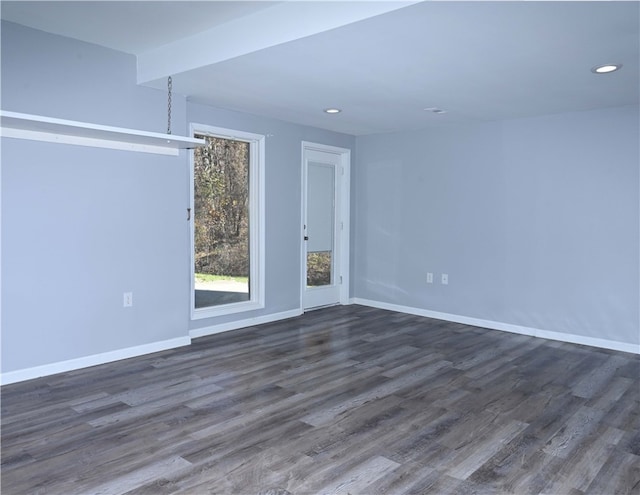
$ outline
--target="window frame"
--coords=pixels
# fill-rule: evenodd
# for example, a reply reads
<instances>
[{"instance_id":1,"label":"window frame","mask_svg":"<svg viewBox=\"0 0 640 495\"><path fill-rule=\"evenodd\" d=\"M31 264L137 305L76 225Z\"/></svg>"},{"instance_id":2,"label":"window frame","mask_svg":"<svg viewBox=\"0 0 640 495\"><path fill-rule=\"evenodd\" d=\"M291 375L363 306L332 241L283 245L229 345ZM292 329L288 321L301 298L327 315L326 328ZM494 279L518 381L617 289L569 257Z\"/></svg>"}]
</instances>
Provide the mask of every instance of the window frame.
<instances>
[{"instance_id":1,"label":"window frame","mask_svg":"<svg viewBox=\"0 0 640 495\"><path fill-rule=\"evenodd\" d=\"M190 297L191 320L196 320L261 309L265 307L265 235L264 180L265 158L265 136L259 134L202 124L190 123L190 136L200 135L246 142L249 144L249 294L250 300L200 308L195 308L195 226L192 213L190 223ZM189 160L189 201L191 212L195 212L194 207L194 178L195 154L192 149Z\"/></svg>"}]
</instances>

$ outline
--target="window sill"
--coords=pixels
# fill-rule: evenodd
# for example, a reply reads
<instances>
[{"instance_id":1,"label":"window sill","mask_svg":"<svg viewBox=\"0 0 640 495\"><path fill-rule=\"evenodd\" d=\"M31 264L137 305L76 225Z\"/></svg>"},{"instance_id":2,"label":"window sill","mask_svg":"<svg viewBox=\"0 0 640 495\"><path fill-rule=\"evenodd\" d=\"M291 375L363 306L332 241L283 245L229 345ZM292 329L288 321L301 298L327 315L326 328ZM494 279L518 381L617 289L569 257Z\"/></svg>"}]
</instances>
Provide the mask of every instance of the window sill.
<instances>
[{"instance_id":1,"label":"window sill","mask_svg":"<svg viewBox=\"0 0 640 495\"><path fill-rule=\"evenodd\" d=\"M222 316L261 309L265 307L264 303L260 301L245 301L241 302L228 304L222 304L218 306L212 306L194 309L192 311L191 320L197 320L209 318L213 318Z\"/></svg>"}]
</instances>

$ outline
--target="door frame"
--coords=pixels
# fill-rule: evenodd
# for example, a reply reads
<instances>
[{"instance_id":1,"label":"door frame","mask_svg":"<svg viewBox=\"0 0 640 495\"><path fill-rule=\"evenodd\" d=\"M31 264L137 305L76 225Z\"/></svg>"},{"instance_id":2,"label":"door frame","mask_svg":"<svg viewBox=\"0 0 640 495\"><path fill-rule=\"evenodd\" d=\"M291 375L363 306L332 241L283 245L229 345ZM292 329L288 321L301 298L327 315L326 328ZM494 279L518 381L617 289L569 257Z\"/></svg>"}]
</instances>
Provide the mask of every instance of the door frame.
<instances>
[{"instance_id":1,"label":"door frame","mask_svg":"<svg viewBox=\"0 0 640 495\"><path fill-rule=\"evenodd\" d=\"M339 290L339 305L349 304L350 270L350 176L351 154L350 149L306 141L302 141L301 152L301 217L299 238L300 242L301 275L300 284L300 307L303 312L314 308L305 309L304 304L307 271L306 246L304 239L305 232L306 184L305 150L314 150L338 155L341 171L338 175L340 182L340 193L338 199L338 219L340 223L338 251L336 258L338 269L335 277L340 277Z\"/></svg>"}]
</instances>

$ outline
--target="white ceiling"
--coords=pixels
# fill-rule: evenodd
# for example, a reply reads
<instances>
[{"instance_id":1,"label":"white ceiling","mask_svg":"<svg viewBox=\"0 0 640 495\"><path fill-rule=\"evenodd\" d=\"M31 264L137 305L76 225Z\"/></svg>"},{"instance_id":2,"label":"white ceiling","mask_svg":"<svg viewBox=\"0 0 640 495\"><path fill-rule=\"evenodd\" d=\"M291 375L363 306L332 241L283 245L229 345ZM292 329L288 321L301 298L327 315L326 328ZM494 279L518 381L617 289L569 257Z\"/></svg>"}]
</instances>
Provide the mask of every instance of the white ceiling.
<instances>
[{"instance_id":1,"label":"white ceiling","mask_svg":"<svg viewBox=\"0 0 640 495\"><path fill-rule=\"evenodd\" d=\"M209 1L159 2L58 2L1 2L2 19L134 54L138 59L138 82L160 89L166 88L166 77L172 75L174 92L187 95L189 100L357 135L474 122L514 118L640 103L640 3L636 1L607 2L375 2L361 1L339 2L296 1L278 2ZM602 63L623 63L621 71L606 75L594 75L589 69ZM325 115L322 109L335 106L343 110L339 115ZM423 109L434 106L448 111L439 115Z\"/></svg>"}]
</instances>

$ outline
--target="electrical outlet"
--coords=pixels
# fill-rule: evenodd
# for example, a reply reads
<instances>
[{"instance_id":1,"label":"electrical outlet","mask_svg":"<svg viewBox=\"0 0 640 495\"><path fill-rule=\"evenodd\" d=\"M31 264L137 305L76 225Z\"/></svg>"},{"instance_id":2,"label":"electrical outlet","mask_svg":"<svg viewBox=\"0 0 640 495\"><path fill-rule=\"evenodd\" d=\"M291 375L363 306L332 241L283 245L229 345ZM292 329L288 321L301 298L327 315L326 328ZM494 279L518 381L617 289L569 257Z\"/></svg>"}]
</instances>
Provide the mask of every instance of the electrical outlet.
<instances>
[{"instance_id":1,"label":"electrical outlet","mask_svg":"<svg viewBox=\"0 0 640 495\"><path fill-rule=\"evenodd\" d=\"M448 285L448 274L443 273L441 276L441 283L444 285Z\"/></svg>"},{"instance_id":2,"label":"electrical outlet","mask_svg":"<svg viewBox=\"0 0 640 495\"><path fill-rule=\"evenodd\" d=\"M125 292L123 295L123 307L132 307L133 305L133 293L131 292Z\"/></svg>"},{"instance_id":3,"label":"electrical outlet","mask_svg":"<svg viewBox=\"0 0 640 495\"><path fill-rule=\"evenodd\" d=\"M427 274L427 283L431 284L432 282L433 284L433 273L429 272Z\"/></svg>"}]
</instances>

